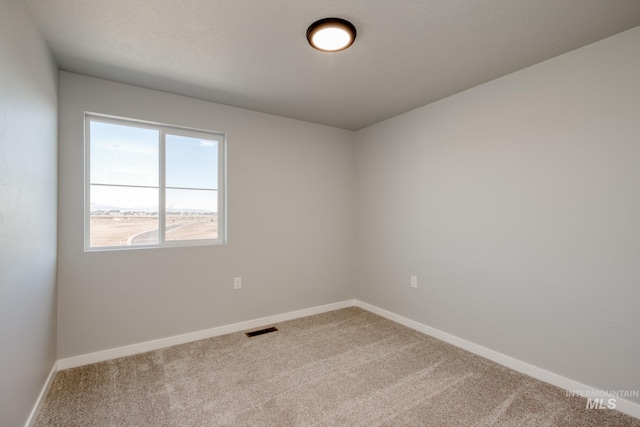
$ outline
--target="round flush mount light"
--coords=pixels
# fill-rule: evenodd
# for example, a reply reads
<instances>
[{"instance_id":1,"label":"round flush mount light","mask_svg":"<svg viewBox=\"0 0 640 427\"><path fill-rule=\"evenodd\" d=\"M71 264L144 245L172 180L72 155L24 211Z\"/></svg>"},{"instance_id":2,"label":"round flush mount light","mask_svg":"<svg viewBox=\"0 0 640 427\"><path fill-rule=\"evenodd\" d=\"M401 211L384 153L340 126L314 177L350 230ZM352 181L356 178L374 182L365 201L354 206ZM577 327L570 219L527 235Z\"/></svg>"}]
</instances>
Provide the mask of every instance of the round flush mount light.
<instances>
[{"instance_id":1,"label":"round flush mount light","mask_svg":"<svg viewBox=\"0 0 640 427\"><path fill-rule=\"evenodd\" d=\"M323 51L332 52L340 51L345 49L352 45L356 37L356 29L350 22L339 18L326 18L317 21L310 25L307 31L307 38L310 45L316 49Z\"/></svg>"}]
</instances>

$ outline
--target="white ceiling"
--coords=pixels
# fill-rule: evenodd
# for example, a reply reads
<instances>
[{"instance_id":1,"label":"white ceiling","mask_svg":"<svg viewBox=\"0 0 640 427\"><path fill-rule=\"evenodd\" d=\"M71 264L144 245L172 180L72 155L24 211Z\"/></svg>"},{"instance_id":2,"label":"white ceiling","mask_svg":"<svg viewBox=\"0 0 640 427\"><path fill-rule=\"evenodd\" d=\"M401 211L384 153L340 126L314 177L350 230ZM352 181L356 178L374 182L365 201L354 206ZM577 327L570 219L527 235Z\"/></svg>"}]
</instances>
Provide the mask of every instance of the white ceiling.
<instances>
[{"instance_id":1,"label":"white ceiling","mask_svg":"<svg viewBox=\"0 0 640 427\"><path fill-rule=\"evenodd\" d=\"M36 19L56 58L61 69L245 108L348 129L356 130L639 25L640 21L640 0L27 0ZM339 17L349 20L356 26L358 34L354 45L346 51L331 53L318 52L308 45L305 36L307 27L315 20L327 17Z\"/></svg>"}]
</instances>

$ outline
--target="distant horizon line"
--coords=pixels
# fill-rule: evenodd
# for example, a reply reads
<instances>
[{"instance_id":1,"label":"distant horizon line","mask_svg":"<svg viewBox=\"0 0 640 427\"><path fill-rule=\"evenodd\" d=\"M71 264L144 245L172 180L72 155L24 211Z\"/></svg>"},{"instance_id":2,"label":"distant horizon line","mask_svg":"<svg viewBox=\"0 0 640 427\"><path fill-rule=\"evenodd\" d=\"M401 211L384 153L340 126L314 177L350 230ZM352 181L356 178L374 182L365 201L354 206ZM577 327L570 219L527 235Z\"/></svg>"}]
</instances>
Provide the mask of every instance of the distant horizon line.
<instances>
[{"instance_id":1,"label":"distant horizon line","mask_svg":"<svg viewBox=\"0 0 640 427\"><path fill-rule=\"evenodd\" d=\"M157 211L142 210L118 209L102 209L100 210L90 211L90 216L105 215L115 213L123 215L126 214L136 214L153 215L157 215L160 213ZM186 210L170 209L165 212L169 214L194 213L205 215L215 215L219 212L199 210Z\"/></svg>"}]
</instances>

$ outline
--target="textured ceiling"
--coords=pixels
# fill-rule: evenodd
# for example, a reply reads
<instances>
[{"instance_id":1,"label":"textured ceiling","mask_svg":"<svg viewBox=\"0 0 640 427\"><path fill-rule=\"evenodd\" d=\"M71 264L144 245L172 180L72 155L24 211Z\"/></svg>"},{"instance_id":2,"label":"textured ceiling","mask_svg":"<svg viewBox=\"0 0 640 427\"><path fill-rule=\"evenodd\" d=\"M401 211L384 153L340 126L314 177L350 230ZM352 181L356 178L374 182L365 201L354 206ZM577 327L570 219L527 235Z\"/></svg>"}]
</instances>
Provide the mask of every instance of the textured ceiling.
<instances>
[{"instance_id":1,"label":"textured ceiling","mask_svg":"<svg viewBox=\"0 0 640 427\"><path fill-rule=\"evenodd\" d=\"M636 26L640 25L640 0L260 0L27 0L36 19L56 58L61 69L226 104L342 128L356 130ZM357 27L358 35L355 44L346 51L331 53L317 52L308 45L305 36L307 27L315 20L331 16L348 19Z\"/></svg>"}]
</instances>

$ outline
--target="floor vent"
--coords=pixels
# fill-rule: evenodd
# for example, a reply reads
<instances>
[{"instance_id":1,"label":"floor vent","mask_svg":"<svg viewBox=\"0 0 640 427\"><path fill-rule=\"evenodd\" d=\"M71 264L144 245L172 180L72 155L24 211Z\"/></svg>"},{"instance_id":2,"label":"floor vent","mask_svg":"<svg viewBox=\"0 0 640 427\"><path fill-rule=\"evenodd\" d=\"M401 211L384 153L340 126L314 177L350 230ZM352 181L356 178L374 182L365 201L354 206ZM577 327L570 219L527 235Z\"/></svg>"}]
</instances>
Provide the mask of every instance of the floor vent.
<instances>
[{"instance_id":1,"label":"floor vent","mask_svg":"<svg viewBox=\"0 0 640 427\"><path fill-rule=\"evenodd\" d=\"M259 330L250 332L246 332L245 335L248 337L252 337L277 331L279 330L275 327L271 327Z\"/></svg>"}]
</instances>

